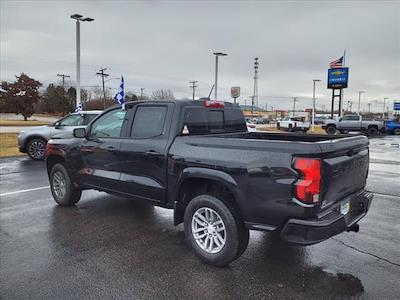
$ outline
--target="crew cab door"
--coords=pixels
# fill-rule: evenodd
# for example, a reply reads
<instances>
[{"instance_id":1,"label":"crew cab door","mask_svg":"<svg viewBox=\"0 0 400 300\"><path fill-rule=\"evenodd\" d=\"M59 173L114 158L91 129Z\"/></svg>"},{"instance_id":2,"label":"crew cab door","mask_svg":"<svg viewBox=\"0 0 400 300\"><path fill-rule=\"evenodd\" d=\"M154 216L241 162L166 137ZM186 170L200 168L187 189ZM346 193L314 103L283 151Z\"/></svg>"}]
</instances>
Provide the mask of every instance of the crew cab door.
<instances>
[{"instance_id":1,"label":"crew cab door","mask_svg":"<svg viewBox=\"0 0 400 300\"><path fill-rule=\"evenodd\" d=\"M134 113L130 121L130 139L124 139L121 143L121 148L120 153L121 159L124 163L121 169L121 191L132 196L159 203L165 201L167 182L167 146L169 138L169 130L173 113L174 103L163 103L157 104L153 103L151 104L139 104L134 107Z\"/></svg>"},{"instance_id":2,"label":"crew cab door","mask_svg":"<svg viewBox=\"0 0 400 300\"><path fill-rule=\"evenodd\" d=\"M360 130L361 126L360 116L356 116L351 115L347 116L343 116L340 120L339 125L339 129L343 128L344 129L349 130L353 130L355 131Z\"/></svg>"},{"instance_id":3,"label":"crew cab door","mask_svg":"<svg viewBox=\"0 0 400 300\"><path fill-rule=\"evenodd\" d=\"M120 168L123 163L120 159L119 153L121 142L126 136L126 129L127 119L130 109L124 110L117 108L107 112L94 121L88 130L87 140L83 143L80 149L80 153L85 167L79 171L80 177L83 184L93 187L97 187L108 190L119 190Z\"/></svg>"}]
</instances>

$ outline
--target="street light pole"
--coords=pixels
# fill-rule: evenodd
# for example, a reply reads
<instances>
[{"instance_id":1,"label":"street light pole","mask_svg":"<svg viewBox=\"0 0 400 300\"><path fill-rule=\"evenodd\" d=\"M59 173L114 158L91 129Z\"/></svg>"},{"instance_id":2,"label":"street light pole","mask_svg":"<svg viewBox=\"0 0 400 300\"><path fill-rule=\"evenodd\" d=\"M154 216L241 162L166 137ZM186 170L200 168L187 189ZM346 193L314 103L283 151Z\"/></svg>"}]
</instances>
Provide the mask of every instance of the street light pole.
<instances>
[{"instance_id":1,"label":"street light pole","mask_svg":"<svg viewBox=\"0 0 400 300\"><path fill-rule=\"evenodd\" d=\"M76 20L76 109L80 110L81 109L80 82L80 21L85 22L85 21L89 22L94 21L94 19L89 17L87 17L83 18L83 16L78 14L71 15L72 19Z\"/></svg>"},{"instance_id":2,"label":"street light pole","mask_svg":"<svg viewBox=\"0 0 400 300\"><path fill-rule=\"evenodd\" d=\"M217 96L218 90L218 57L221 56L227 56L227 53L217 52L212 53L216 56L215 69L215 77L214 94L214 100L216 101L218 100Z\"/></svg>"},{"instance_id":3,"label":"street light pole","mask_svg":"<svg viewBox=\"0 0 400 300\"><path fill-rule=\"evenodd\" d=\"M76 21L76 104L75 106L78 110L81 105L80 84L80 23L78 19Z\"/></svg>"},{"instance_id":4,"label":"street light pole","mask_svg":"<svg viewBox=\"0 0 400 300\"><path fill-rule=\"evenodd\" d=\"M320 82L322 80L316 79L314 79L313 82L313 100L312 117L312 132L314 132L315 122L315 112L316 106L315 99L316 101L315 96L315 88L316 82Z\"/></svg>"},{"instance_id":5,"label":"street light pole","mask_svg":"<svg viewBox=\"0 0 400 300\"><path fill-rule=\"evenodd\" d=\"M383 110L382 119L386 118L385 117L385 113L386 99L390 99L387 97L384 98Z\"/></svg>"},{"instance_id":6,"label":"street light pole","mask_svg":"<svg viewBox=\"0 0 400 300\"><path fill-rule=\"evenodd\" d=\"M361 94L366 93L363 91L359 91L358 107L358 114L361 115Z\"/></svg>"}]
</instances>

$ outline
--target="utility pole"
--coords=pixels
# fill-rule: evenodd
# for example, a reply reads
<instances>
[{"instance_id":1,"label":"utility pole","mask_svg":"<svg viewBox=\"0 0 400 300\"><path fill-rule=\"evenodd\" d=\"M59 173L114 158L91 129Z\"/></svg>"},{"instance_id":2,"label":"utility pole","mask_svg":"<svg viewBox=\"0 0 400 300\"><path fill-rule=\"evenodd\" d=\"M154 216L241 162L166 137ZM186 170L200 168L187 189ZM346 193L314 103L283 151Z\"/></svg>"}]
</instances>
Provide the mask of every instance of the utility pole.
<instances>
[{"instance_id":1,"label":"utility pole","mask_svg":"<svg viewBox=\"0 0 400 300\"><path fill-rule=\"evenodd\" d=\"M295 108L296 102L298 102L297 98L299 97L293 97L293 117L295 113Z\"/></svg>"},{"instance_id":2,"label":"utility pole","mask_svg":"<svg viewBox=\"0 0 400 300\"><path fill-rule=\"evenodd\" d=\"M95 74L102 77L102 81L103 97L104 97L103 100L103 109L105 109L106 103L106 96L105 91L104 78L109 76L109 74L103 73L108 69L106 68L102 68Z\"/></svg>"},{"instance_id":3,"label":"utility pole","mask_svg":"<svg viewBox=\"0 0 400 300\"><path fill-rule=\"evenodd\" d=\"M190 87L192 88L193 92L192 100L195 100L195 88L197 87L196 83L199 81L192 80L194 81L190 81L188 82L192 84Z\"/></svg>"},{"instance_id":4,"label":"utility pole","mask_svg":"<svg viewBox=\"0 0 400 300\"><path fill-rule=\"evenodd\" d=\"M65 78L70 78L71 76L63 74L57 74L58 77L62 77L63 83L63 99L65 94ZM63 101L61 105L62 113L64 117L64 99L63 100Z\"/></svg>"},{"instance_id":5,"label":"utility pole","mask_svg":"<svg viewBox=\"0 0 400 300\"><path fill-rule=\"evenodd\" d=\"M352 103L354 102L350 101L350 113L352 110Z\"/></svg>"},{"instance_id":6,"label":"utility pole","mask_svg":"<svg viewBox=\"0 0 400 300\"><path fill-rule=\"evenodd\" d=\"M370 106L371 108L371 103L368 103L368 111L369 115L371 113Z\"/></svg>"},{"instance_id":7,"label":"utility pole","mask_svg":"<svg viewBox=\"0 0 400 300\"><path fill-rule=\"evenodd\" d=\"M143 92L145 88L140 88L141 92L141 97L140 95L142 101L143 99Z\"/></svg>"},{"instance_id":8,"label":"utility pole","mask_svg":"<svg viewBox=\"0 0 400 300\"><path fill-rule=\"evenodd\" d=\"M58 77L62 77L62 85L64 91L65 88L65 78L70 78L70 77L69 75L61 74L57 74Z\"/></svg>"}]
</instances>

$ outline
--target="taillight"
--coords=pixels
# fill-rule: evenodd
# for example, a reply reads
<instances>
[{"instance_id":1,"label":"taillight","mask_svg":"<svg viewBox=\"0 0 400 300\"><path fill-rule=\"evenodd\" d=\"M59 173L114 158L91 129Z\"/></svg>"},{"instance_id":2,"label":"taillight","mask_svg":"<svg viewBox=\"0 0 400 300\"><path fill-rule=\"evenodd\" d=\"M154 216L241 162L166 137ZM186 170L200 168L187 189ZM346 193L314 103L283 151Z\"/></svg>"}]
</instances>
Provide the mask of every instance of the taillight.
<instances>
[{"instance_id":1,"label":"taillight","mask_svg":"<svg viewBox=\"0 0 400 300\"><path fill-rule=\"evenodd\" d=\"M64 156L65 154L65 150L61 148L65 148L65 147L58 145L53 144L50 142L48 142L45 151L45 156L48 157L51 155L59 155Z\"/></svg>"},{"instance_id":2,"label":"taillight","mask_svg":"<svg viewBox=\"0 0 400 300\"><path fill-rule=\"evenodd\" d=\"M295 190L296 198L301 201L305 203L310 203L310 204L318 202L320 200L321 178L321 162L319 159L303 158L295 158L294 164L294 168L300 173L300 178L295 184Z\"/></svg>"},{"instance_id":3,"label":"taillight","mask_svg":"<svg viewBox=\"0 0 400 300\"><path fill-rule=\"evenodd\" d=\"M208 108L224 108L224 102L214 101L209 100L205 100L204 102L204 106Z\"/></svg>"}]
</instances>

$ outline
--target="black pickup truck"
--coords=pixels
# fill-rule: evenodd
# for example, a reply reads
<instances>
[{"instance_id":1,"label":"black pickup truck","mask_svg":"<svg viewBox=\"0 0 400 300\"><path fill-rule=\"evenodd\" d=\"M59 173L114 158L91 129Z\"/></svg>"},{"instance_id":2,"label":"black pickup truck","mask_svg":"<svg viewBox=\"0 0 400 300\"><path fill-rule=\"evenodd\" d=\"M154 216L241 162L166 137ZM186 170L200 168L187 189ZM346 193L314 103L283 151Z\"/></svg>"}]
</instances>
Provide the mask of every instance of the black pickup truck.
<instances>
[{"instance_id":1,"label":"black pickup truck","mask_svg":"<svg viewBox=\"0 0 400 300\"><path fill-rule=\"evenodd\" d=\"M276 231L284 241L306 245L320 242L344 231L358 231L358 221L366 215L374 195L365 190L369 161L368 138L361 136L335 136L286 133L248 132L242 111L235 104L213 101L151 101L127 103L125 111L118 107L109 109L93 120L87 128L74 129L74 138L50 140L46 148L47 166L52 195L60 206L73 206L80 200L82 189L93 189L103 191L120 196L148 201L158 206L174 209L174 224L184 223L185 237L204 262L219 266L226 265L241 256L249 242L249 230Z\"/></svg>"}]
</instances>

